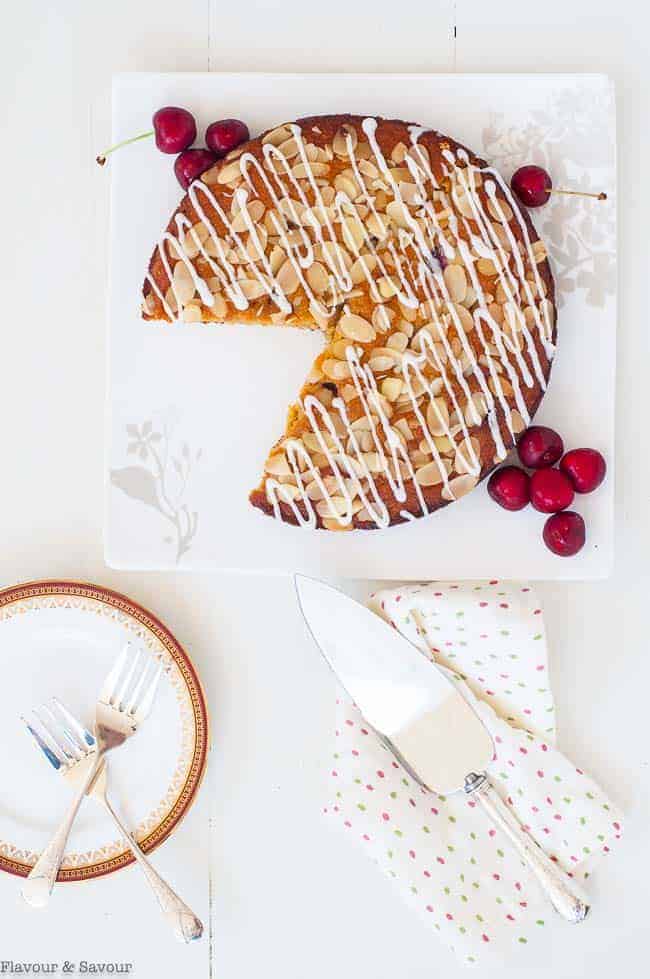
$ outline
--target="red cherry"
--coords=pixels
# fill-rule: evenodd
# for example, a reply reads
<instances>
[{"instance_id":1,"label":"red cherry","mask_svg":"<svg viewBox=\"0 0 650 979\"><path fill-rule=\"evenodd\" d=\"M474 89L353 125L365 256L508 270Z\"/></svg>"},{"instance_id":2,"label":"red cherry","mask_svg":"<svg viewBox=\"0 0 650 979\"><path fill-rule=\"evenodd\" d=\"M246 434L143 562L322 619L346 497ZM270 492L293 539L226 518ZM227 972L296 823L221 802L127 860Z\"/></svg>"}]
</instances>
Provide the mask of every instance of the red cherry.
<instances>
[{"instance_id":1,"label":"red cherry","mask_svg":"<svg viewBox=\"0 0 650 979\"><path fill-rule=\"evenodd\" d=\"M250 135L248 127L238 119L225 119L214 122L208 126L205 135L205 141L208 148L221 157L249 139Z\"/></svg>"},{"instance_id":2,"label":"red cherry","mask_svg":"<svg viewBox=\"0 0 650 979\"><path fill-rule=\"evenodd\" d=\"M156 111L152 120L154 130L156 147L162 152L169 154L177 154L188 148L196 140L197 131L195 119L189 111L183 108L171 106L166 106Z\"/></svg>"},{"instance_id":3,"label":"red cherry","mask_svg":"<svg viewBox=\"0 0 650 979\"><path fill-rule=\"evenodd\" d=\"M572 556L579 552L584 545L586 537L585 524L581 515L572 511L565 511L551 515L545 523L543 531L543 539L546 545L554 554L565 557Z\"/></svg>"},{"instance_id":4,"label":"red cherry","mask_svg":"<svg viewBox=\"0 0 650 979\"><path fill-rule=\"evenodd\" d=\"M517 448L518 454L522 464L529 468L540 469L554 465L562 456L564 449L563 442L558 433L548 427L540 426L531 426L524 433L520 439Z\"/></svg>"},{"instance_id":5,"label":"red cherry","mask_svg":"<svg viewBox=\"0 0 650 979\"><path fill-rule=\"evenodd\" d=\"M156 147L163 152L170 154L180 153L190 146L195 139L197 133L196 124L193 116L187 109L171 106L166 106L156 111L152 119L153 129L122 141L116 144L96 157L96 162L102 167L106 162L106 158L116 150L126 145L155 136Z\"/></svg>"},{"instance_id":6,"label":"red cherry","mask_svg":"<svg viewBox=\"0 0 650 979\"><path fill-rule=\"evenodd\" d=\"M487 489L491 498L506 510L515 511L523 509L530 502L530 478L525 471L515 466L506 466L494 472L489 479Z\"/></svg>"},{"instance_id":7,"label":"red cherry","mask_svg":"<svg viewBox=\"0 0 650 979\"><path fill-rule=\"evenodd\" d=\"M543 205L549 200L552 187L552 181L550 175L542 167L534 165L526 165L516 170L511 179L511 189L520 202L528 207L535 207Z\"/></svg>"},{"instance_id":8,"label":"red cherry","mask_svg":"<svg viewBox=\"0 0 650 979\"><path fill-rule=\"evenodd\" d=\"M174 164L174 171L181 186L185 189L204 172L212 166L218 159L215 153L208 150L200 148L187 149L178 156Z\"/></svg>"},{"instance_id":9,"label":"red cherry","mask_svg":"<svg viewBox=\"0 0 650 979\"><path fill-rule=\"evenodd\" d=\"M600 200L606 200L608 195L602 192L598 193L562 189L554 190L552 183L552 179L546 170L539 166L533 165L526 165L516 170L511 179L511 189L520 202L528 207L537 207L546 203L552 193L579 196L590 197Z\"/></svg>"},{"instance_id":10,"label":"red cherry","mask_svg":"<svg viewBox=\"0 0 650 979\"><path fill-rule=\"evenodd\" d=\"M559 469L539 469L532 474L530 484L530 496L533 507L542 513L554 513L565 509L570 506L574 498L574 492L570 480Z\"/></svg>"},{"instance_id":11,"label":"red cherry","mask_svg":"<svg viewBox=\"0 0 650 979\"><path fill-rule=\"evenodd\" d=\"M560 469L571 481L576 493L589 493L596 489L604 480L607 469L605 460L601 453L596 450L588 448L578 448L566 453L560 463Z\"/></svg>"}]
</instances>

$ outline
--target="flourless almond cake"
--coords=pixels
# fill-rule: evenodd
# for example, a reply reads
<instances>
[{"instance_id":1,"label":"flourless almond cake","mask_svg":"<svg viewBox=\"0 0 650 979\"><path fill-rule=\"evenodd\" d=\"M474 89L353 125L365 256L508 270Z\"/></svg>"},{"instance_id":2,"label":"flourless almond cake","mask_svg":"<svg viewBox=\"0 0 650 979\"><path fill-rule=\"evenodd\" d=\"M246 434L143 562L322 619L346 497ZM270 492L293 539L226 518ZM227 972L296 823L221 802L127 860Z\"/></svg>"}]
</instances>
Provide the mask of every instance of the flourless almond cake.
<instances>
[{"instance_id":1,"label":"flourless almond cake","mask_svg":"<svg viewBox=\"0 0 650 979\"><path fill-rule=\"evenodd\" d=\"M556 342L554 287L544 245L498 172L464 147L438 132L400 121L339 115L307 118L280 126L238 148L203 174L190 187L154 251L144 285L145 320L271 324L317 329L324 333L324 346L289 412L284 433L270 451L259 486L249 496L254 506L289 523L331 530L382 528L422 516L466 494L503 459L530 421L546 389Z\"/></svg>"}]
</instances>

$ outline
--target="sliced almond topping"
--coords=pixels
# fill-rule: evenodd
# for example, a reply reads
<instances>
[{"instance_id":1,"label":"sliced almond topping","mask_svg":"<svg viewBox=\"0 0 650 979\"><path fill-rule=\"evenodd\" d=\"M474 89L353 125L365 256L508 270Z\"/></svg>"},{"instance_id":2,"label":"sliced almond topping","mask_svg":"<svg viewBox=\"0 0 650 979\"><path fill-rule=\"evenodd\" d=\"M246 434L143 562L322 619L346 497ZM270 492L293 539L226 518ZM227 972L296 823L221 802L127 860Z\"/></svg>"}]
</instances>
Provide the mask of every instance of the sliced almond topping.
<instances>
[{"instance_id":1,"label":"sliced almond topping","mask_svg":"<svg viewBox=\"0 0 650 979\"><path fill-rule=\"evenodd\" d=\"M400 227L408 230L411 226L412 222L408 213L408 210L398 201L391 201L386 208L387 215Z\"/></svg>"},{"instance_id":2,"label":"sliced almond topping","mask_svg":"<svg viewBox=\"0 0 650 979\"><path fill-rule=\"evenodd\" d=\"M508 223L513 219L513 211L505 200L498 198L495 200L489 197L487 207L491 215L496 221Z\"/></svg>"},{"instance_id":3,"label":"sliced almond topping","mask_svg":"<svg viewBox=\"0 0 650 979\"><path fill-rule=\"evenodd\" d=\"M398 378L392 377L386 377L381 384L381 393L391 402L395 402L402 392L403 386L404 386L403 381Z\"/></svg>"},{"instance_id":4,"label":"sliced almond topping","mask_svg":"<svg viewBox=\"0 0 650 979\"><path fill-rule=\"evenodd\" d=\"M347 337L352 340L362 343L367 343L371 342L375 339L376 335L375 329L369 321L357 315L351 314L347 314L342 317L339 324L340 331Z\"/></svg>"},{"instance_id":5,"label":"sliced almond topping","mask_svg":"<svg viewBox=\"0 0 650 979\"><path fill-rule=\"evenodd\" d=\"M391 369L394 365L394 361L392 357L384 356L372 356L368 362L368 366L373 373L382 373Z\"/></svg>"},{"instance_id":6,"label":"sliced almond topping","mask_svg":"<svg viewBox=\"0 0 650 979\"><path fill-rule=\"evenodd\" d=\"M442 482L443 478L438 462L432 461L417 469L415 473L416 482L421 486L427 487L436 485Z\"/></svg>"},{"instance_id":7,"label":"sliced almond topping","mask_svg":"<svg viewBox=\"0 0 650 979\"><path fill-rule=\"evenodd\" d=\"M408 338L403 332L395 332L386 340L386 345L389 349L398 351L399 352L404 352L408 345Z\"/></svg>"},{"instance_id":8,"label":"sliced almond topping","mask_svg":"<svg viewBox=\"0 0 650 979\"><path fill-rule=\"evenodd\" d=\"M182 320L187 323L194 322L202 322L202 315L200 305L196 303L191 303L184 306L182 316Z\"/></svg>"},{"instance_id":9,"label":"sliced almond topping","mask_svg":"<svg viewBox=\"0 0 650 979\"><path fill-rule=\"evenodd\" d=\"M175 294L176 300L182 307L195 295L195 287L191 272L184 262L180 261L174 266L173 275L173 291Z\"/></svg>"},{"instance_id":10,"label":"sliced almond topping","mask_svg":"<svg viewBox=\"0 0 650 979\"><path fill-rule=\"evenodd\" d=\"M430 434L434 436L440 436L445 434L449 426L449 414L446 402L438 398L434 398L427 408L427 424Z\"/></svg>"},{"instance_id":11,"label":"sliced almond topping","mask_svg":"<svg viewBox=\"0 0 650 979\"><path fill-rule=\"evenodd\" d=\"M243 279L238 283L243 293L247 300L255 300L268 293L264 283L256 279Z\"/></svg>"},{"instance_id":12,"label":"sliced almond topping","mask_svg":"<svg viewBox=\"0 0 650 979\"><path fill-rule=\"evenodd\" d=\"M473 472L475 467L472 454L466 440L465 440L457 446L454 461L454 469L459 474L469 474ZM474 436L469 440L474 454L479 461L480 466L480 443Z\"/></svg>"},{"instance_id":13,"label":"sliced almond topping","mask_svg":"<svg viewBox=\"0 0 650 979\"><path fill-rule=\"evenodd\" d=\"M276 128L265 135L262 139L262 143L265 144L270 143L275 146L279 146L293 135L291 129L285 125Z\"/></svg>"},{"instance_id":14,"label":"sliced almond topping","mask_svg":"<svg viewBox=\"0 0 650 979\"><path fill-rule=\"evenodd\" d=\"M269 457L265 465L265 472L274 476L286 476L292 474L292 470L284 453L278 453Z\"/></svg>"},{"instance_id":15,"label":"sliced almond topping","mask_svg":"<svg viewBox=\"0 0 650 979\"><path fill-rule=\"evenodd\" d=\"M264 204L259 200L251 200L243 208L239 210L233 221L231 226L233 231L239 233L244 232L249 227L246 221L246 215L248 215L253 226L255 226L261 219L265 210Z\"/></svg>"},{"instance_id":16,"label":"sliced almond topping","mask_svg":"<svg viewBox=\"0 0 650 979\"><path fill-rule=\"evenodd\" d=\"M375 306L372 316L372 322L377 332L382 333L386 332L389 328L395 317L394 311L388 307L380 306Z\"/></svg>"},{"instance_id":17,"label":"sliced almond topping","mask_svg":"<svg viewBox=\"0 0 650 979\"><path fill-rule=\"evenodd\" d=\"M291 260L287 258L278 271L276 278L278 285L287 296L292 294L298 289L299 283L298 275Z\"/></svg>"},{"instance_id":18,"label":"sliced almond topping","mask_svg":"<svg viewBox=\"0 0 650 979\"><path fill-rule=\"evenodd\" d=\"M455 303L462 303L465 297L467 290L467 280L464 268L458 265L451 264L446 266L443 273L444 280L451 299Z\"/></svg>"},{"instance_id":19,"label":"sliced almond topping","mask_svg":"<svg viewBox=\"0 0 650 979\"><path fill-rule=\"evenodd\" d=\"M316 295L322 295L328 289L329 283L329 275L324 265L319 262L315 262L306 270L306 278L310 287Z\"/></svg>"},{"instance_id":20,"label":"sliced almond topping","mask_svg":"<svg viewBox=\"0 0 650 979\"><path fill-rule=\"evenodd\" d=\"M346 195L350 200L354 201L358 195L360 191L357 184L354 179L343 174L338 174L334 180L334 187L337 191Z\"/></svg>"},{"instance_id":21,"label":"sliced almond topping","mask_svg":"<svg viewBox=\"0 0 650 979\"><path fill-rule=\"evenodd\" d=\"M350 368L346 361L330 358L324 361L321 366L324 375L328 378L334 381L348 379L351 375Z\"/></svg>"},{"instance_id":22,"label":"sliced almond topping","mask_svg":"<svg viewBox=\"0 0 650 979\"><path fill-rule=\"evenodd\" d=\"M454 306L454 310L460 322L461 327L465 333L471 332L475 326L472 314L463 306L455 303Z\"/></svg>"},{"instance_id":23,"label":"sliced almond topping","mask_svg":"<svg viewBox=\"0 0 650 979\"><path fill-rule=\"evenodd\" d=\"M455 500L460 498L470 492L476 485L478 481L478 477L471 475L461 475L449 481L448 487L444 488L442 492L442 497L446 500Z\"/></svg>"},{"instance_id":24,"label":"sliced almond topping","mask_svg":"<svg viewBox=\"0 0 650 979\"><path fill-rule=\"evenodd\" d=\"M358 139L356 129L352 126L348 124L344 124L338 131L334 137L332 147L335 154L340 157L348 158L350 150L354 152L358 143Z\"/></svg>"},{"instance_id":25,"label":"sliced almond topping","mask_svg":"<svg viewBox=\"0 0 650 979\"><path fill-rule=\"evenodd\" d=\"M228 184L242 177L240 162L238 160L228 164L219 171L217 178L217 182L220 184Z\"/></svg>"}]
</instances>

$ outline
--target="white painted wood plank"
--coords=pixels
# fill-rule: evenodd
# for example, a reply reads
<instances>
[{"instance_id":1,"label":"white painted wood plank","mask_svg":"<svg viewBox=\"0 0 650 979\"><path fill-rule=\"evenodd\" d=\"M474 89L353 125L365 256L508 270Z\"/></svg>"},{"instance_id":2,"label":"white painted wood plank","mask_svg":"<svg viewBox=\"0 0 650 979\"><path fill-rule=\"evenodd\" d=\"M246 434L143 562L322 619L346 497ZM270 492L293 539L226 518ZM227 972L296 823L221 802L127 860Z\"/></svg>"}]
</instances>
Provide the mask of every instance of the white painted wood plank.
<instances>
[{"instance_id":1,"label":"white painted wood plank","mask_svg":"<svg viewBox=\"0 0 650 979\"><path fill-rule=\"evenodd\" d=\"M328 0L323 4L294 0L249 0L244 4L219 0L210 0L210 68L215 71L360 72L432 72L453 70L453 0L414 0L402 5L396 0ZM354 91L350 91L350 111L354 111Z\"/></svg>"},{"instance_id":2,"label":"white painted wood plank","mask_svg":"<svg viewBox=\"0 0 650 979\"><path fill-rule=\"evenodd\" d=\"M2 211L4 228L0 241L1 347L0 412L3 422L0 492L0 584L46 575L95 579L145 598L142 582L106 573L101 547L104 404L106 247L109 179L92 162L110 134L110 87L113 71L207 69L207 6L205 0L111 0L107 3L78 0L47 4L34 0L4 5L0 41L0 106ZM1 959L55 961L86 959L133 962L133 974L144 977L207 974L207 942L186 950L170 937L153 898L135 868L111 878L59 889L48 912L36 916L18 898L18 880L0 873L0 900L3 910ZM207 812L197 807L153 860L207 921L206 869ZM148 596L164 618L177 601L167 602Z\"/></svg>"}]
</instances>

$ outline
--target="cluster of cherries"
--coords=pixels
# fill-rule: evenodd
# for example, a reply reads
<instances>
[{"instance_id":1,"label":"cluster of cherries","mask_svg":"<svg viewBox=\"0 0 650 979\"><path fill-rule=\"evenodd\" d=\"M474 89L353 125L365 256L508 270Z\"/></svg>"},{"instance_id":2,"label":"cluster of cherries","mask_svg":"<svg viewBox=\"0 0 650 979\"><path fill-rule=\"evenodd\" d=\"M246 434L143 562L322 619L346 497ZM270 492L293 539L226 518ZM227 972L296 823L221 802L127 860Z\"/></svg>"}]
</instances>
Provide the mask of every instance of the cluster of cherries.
<instances>
[{"instance_id":1,"label":"cluster of cherries","mask_svg":"<svg viewBox=\"0 0 650 979\"><path fill-rule=\"evenodd\" d=\"M581 515L568 509L573 502L575 493L584 494L592 492L603 482L606 474L606 462L601 453L591 448L580 448L564 453L563 440L557 432L544 426L532 426L522 435L517 448L520 461L532 474L517 466L506 466L494 472L488 482L488 494L503 508L512 511L522 510L530 503L539 512L551 514L544 525L543 538L546 545L554 554L566 557L575 555L584 545L586 537L584 520Z\"/></svg>"},{"instance_id":2,"label":"cluster of cherries","mask_svg":"<svg viewBox=\"0 0 650 979\"><path fill-rule=\"evenodd\" d=\"M181 186L185 189L218 160L250 138L249 128L238 119L226 119L215 121L208 126L205 133L205 147L192 147L197 135L196 119L187 109L168 105L156 111L152 120L153 129L119 143L97 157L98 164L104 165L107 156L122 146L153 136L158 149L165 154L178 154L174 166L174 172Z\"/></svg>"}]
</instances>

